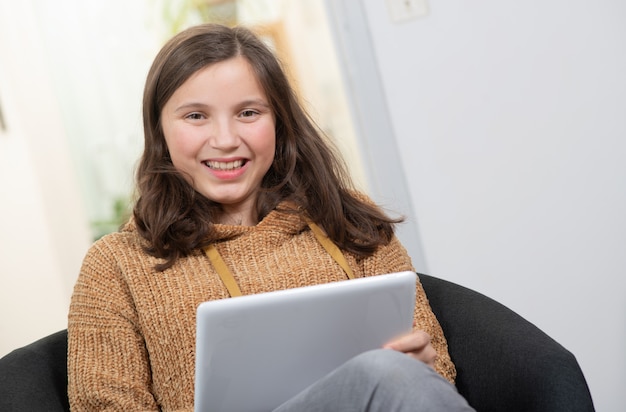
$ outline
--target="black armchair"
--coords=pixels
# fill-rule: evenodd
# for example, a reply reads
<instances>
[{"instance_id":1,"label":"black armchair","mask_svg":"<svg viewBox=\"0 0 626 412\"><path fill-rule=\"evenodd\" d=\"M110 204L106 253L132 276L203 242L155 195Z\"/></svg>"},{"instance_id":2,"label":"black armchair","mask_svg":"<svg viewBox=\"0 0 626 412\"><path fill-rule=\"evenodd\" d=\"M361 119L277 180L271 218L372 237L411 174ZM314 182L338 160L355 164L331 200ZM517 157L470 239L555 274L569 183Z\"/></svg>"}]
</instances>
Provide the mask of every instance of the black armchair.
<instances>
[{"instance_id":1,"label":"black armchair","mask_svg":"<svg viewBox=\"0 0 626 412\"><path fill-rule=\"evenodd\" d=\"M426 275L419 275L433 310L439 321L448 341L450 354L457 369L456 385L459 391L478 412L498 411L519 412L589 412L595 410L586 381L575 357L568 351L532 324L501 304L481 294L456 284Z\"/></svg>"},{"instance_id":2,"label":"black armchair","mask_svg":"<svg viewBox=\"0 0 626 412\"><path fill-rule=\"evenodd\" d=\"M23 411L44 411L55 412L69 411L69 403L67 395L67 330L62 330L21 348L17 349L0 359L0 411L12 412Z\"/></svg>"},{"instance_id":3,"label":"black armchair","mask_svg":"<svg viewBox=\"0 0 626 412\"><path fill-rule=\"evenodd\" d=\"M428 275L419 275L433 309L439 320L448 340L450 353L458 371L457 384L458 390L478 412L500 411L515 412L591 412L594 408L587 384L575 357L568 351L533 325L499 303L467 288ZM67 395L67 368L66 364L67 342L67 331L63 330L14 351L0 359L0 410L5 412L24 411L45 411L52 412L69 410Z\"/></svg>"}]
</instances>

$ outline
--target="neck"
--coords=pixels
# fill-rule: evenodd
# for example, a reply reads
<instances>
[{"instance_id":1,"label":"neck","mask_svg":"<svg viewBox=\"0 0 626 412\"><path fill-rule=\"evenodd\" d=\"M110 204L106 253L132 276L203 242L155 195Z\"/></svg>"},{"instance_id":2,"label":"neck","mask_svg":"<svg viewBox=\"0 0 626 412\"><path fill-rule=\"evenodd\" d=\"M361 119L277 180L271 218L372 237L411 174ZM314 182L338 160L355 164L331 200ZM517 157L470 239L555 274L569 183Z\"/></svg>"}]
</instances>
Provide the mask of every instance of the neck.
<instances>
[{"instance_id":1,"label":"neck","mask_svg":"<svg viewBox=\"0 0 626 412\"><path fill-rule=\"evenodd\" d=\"M218 223L226 225L249 226L253 226L257 224L256 214L239 212L237 213L230 213L225 209L218 218L217 221Z\"/></svg>"}]
</instances>

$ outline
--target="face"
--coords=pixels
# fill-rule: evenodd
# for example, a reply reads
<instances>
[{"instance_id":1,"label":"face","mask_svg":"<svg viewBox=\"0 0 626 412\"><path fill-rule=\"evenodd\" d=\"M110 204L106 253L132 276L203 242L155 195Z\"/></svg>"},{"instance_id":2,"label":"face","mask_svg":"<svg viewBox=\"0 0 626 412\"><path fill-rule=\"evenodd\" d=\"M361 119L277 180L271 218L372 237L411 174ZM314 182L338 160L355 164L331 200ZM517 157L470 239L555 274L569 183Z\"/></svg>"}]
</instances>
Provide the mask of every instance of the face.
<instances>
[{"instance_id":1,"label":"face","mask_svg":"<svg viewBox=\"0 0 626 412\"><path fill-rule=\"evenodd\" d=\"M251 225L256 223L256 202L262 180L273 162L275 149L275 119L266 97L256 78L250 65L243 57L237 57L210 65L196 72L179 87L164 106L161 115L163 133L173 164L186 178L196 191L213 201L222 204L224 212L220 222Z\"/></svg>"}]
</instances>

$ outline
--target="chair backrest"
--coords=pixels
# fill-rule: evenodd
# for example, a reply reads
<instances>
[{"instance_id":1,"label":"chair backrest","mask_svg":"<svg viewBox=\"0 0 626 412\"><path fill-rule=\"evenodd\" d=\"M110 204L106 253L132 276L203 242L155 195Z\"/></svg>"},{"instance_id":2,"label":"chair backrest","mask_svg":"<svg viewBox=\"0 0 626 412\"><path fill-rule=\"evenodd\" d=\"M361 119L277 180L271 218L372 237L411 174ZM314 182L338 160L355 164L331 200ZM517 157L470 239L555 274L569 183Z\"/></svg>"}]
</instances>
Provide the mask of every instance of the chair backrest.
<instances>
[{"instance_id":1,"label":"chair backrest","mask_svg":"<svg viewBox=\"0 0 626 412\"><path fill-rule=\"evenodd\" d=\"M44 411L56 412L69 411L69 403L67 395L67 330L62 330L12 352L0 359L0 411L12 412L25 411Z\"/></svg>"},{"instance_id":2,"label":"chair backrest","mask_svg":"<svg viewBox=\"0 0 626 412\"><path fill-rule=\"evenodd\" d=\"M586 412L595 411L588 386L578 363L572 354L532 324L501 304L479 293L447 281L425 275L419 275L433 310L439 321L447 338L451 357L457 369L457 389L478 412L494 411L521 412L525 411L542 412L566 411L571 412Z\"/></svg>"}]
</instances>

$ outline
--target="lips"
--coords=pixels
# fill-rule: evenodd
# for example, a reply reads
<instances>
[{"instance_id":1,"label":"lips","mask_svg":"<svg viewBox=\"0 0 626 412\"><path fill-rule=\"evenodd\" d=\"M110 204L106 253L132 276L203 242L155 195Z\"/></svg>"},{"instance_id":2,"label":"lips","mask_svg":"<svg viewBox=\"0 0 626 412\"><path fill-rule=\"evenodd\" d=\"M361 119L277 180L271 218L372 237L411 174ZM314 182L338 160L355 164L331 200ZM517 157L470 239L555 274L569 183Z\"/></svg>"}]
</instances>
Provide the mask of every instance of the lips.
<instances>
[{"instance_id":1,"label":"lips","mask_svg":"<svg viewBox=\"0 0 626 412\"><path fill-rule=\"evenodd\" d=\"M231 161L226 162L216 161L205 161L202 163L211 169L222 171L229 171L241 168L246 164L247 160L243 159Z\"/></svg>"}]
</instances>

